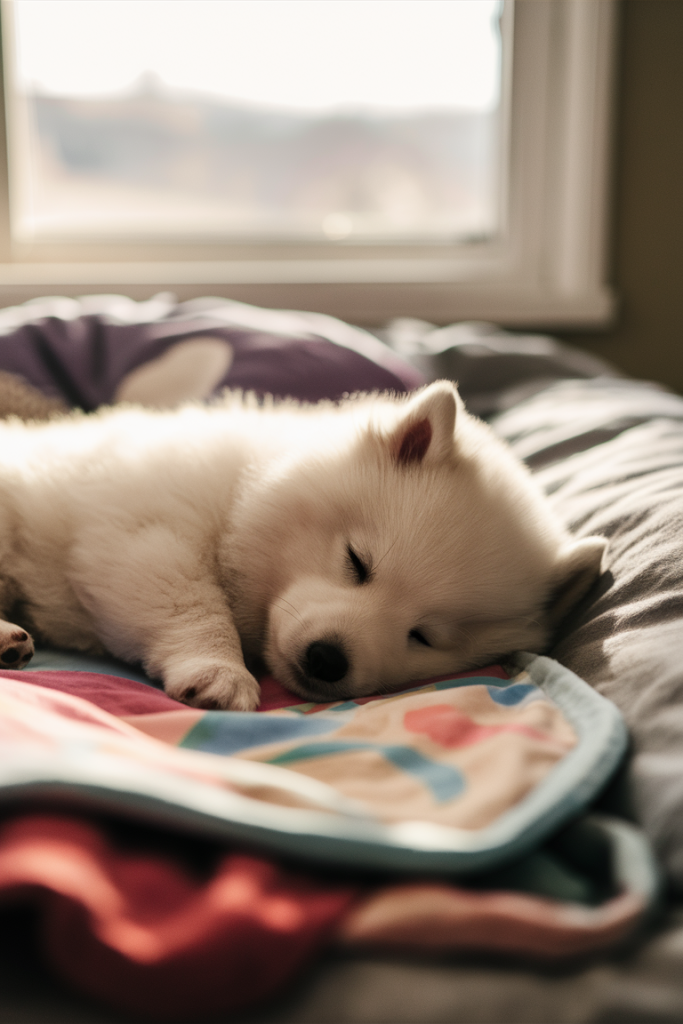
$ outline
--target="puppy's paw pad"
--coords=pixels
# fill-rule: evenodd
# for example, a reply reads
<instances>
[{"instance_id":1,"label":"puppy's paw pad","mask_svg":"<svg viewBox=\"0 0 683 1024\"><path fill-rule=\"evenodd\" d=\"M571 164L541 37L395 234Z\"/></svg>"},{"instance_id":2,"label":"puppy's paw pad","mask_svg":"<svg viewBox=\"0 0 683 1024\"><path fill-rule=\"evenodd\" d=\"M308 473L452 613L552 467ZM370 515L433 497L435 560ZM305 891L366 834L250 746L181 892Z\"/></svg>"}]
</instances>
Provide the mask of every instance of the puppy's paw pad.
<instances>
[{"instance_id":1,"label":"puppy's paw pad","mask_svg":"<svg viewBox=\"0 0 683 1024\"><path fill-rule=\"evenodd\" d=\"M231 710L248 711L256 709L260 701L260 689L257 682L244 666L227 664L223 662L195 659L175 666L165 674L164 681L165 689L168 695L191 706L213 710Z\"/></svg>"},{"instance_id":2,"label":"puppy's paw pad","mask_svg":"<svg viewBox=\"0 0 683 1024\"><path fill-rule=\"evenodd\" d=\"M3 622L0 626L0 668L22 669L30 661L34 653L34 645L32 639L28 633L15 625Z\"/></svg>"}]
</instances>

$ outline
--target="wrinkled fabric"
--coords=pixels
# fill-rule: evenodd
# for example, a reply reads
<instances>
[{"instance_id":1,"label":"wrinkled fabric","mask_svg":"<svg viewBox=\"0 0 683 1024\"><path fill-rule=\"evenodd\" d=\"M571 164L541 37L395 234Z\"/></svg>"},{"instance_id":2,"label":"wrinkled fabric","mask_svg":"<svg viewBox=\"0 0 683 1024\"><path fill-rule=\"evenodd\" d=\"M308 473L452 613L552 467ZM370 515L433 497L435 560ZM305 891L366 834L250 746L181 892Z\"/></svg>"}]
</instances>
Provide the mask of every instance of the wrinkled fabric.
<instances>
[{"instance_id":1,"label":"wrinkled fabric","mask_svg":"<svg viewBox=\"0 0 683 1024\"><path fill-rule=\"evenodd\" d=\"M16 732L35 726L37 745L78 742L78 734L57 733L47 718L37 719L44 710L66 717L80 714L85 723L91 707L92 724L111 729L120 721L142 733L138 752L133 733L122 730L115 749L146 764L159 764L156 744L144 745L147 736L181 748L174 770L182 771L182 750L230 756L282 767L323 782L382 821L430 821L458 828L481 829L493 822L538 786L578 743L577 734L562 712L523 671L511 681L504 670L495 667L406 687L403 693L322 704L303 703L291 694L286 707L277 707L276 684L271 683L260 713L240 713L189 708L152 687L132 681L91 673L0 671L0 715L4 711L6 725L0 719L0 733L11 746ZM115 741L107 736L103 743L92 737L92 753L112 748ZM22 714L22 702L26 703L28 715Z\"/></svg>"},{"instance_id":2,"label":"wrinkled fabric","mask_svg":"<svg viewBox=\"0 0 683 1024\"><path fill-rule=\"evenodd\" d=\"M318 881L308 873L289 871L262 857L226 852L207 879L196 878L172 857L117 849L99 826L70 815L28 815L6 822L0 829L0 895L36 902L42 911L42 939L49 962L61 976L81 990L125 1011L164 1021L195 1019L196 1015L235 1011L264 1000L307 965L357 896L357 887Z\"/></svg>"},{"instance_id":3,"label":"wrinkled fabric","mask_svg":"<svg viewBox=\"0 0 683 1024\"><path fill-rule=\"evenodd\" d=\"M562 625L549 653L590 683L620 707L632 734L634 750L629 772L630 807L623 806L643 824L678 889L683 888L683 399L652 386L627 381L607 384L591 381L559 384L494 420L495 428L530 465L561 519L579 536L597 534L609 538L602 575L593 590Z\"/></svg>"},{"instance_id":4,"label":"wrinkled fabric","mask_svg":"<svg viewBox=\"0 0 683 1024\"><path fill-rule=\"evenodd\" d=\"M60 398L68 405L89 411L112 402L126 374L164 355L178 342L209 336L224 340L231 350L230 366L223 378L216 382L215 392L227 387L309 401L341 398L344 394L359 391L387 390L402 393L425 383L419 370L367 332L322 315L266 310L227 300L199 300L178 304L167 298L140 304L113 295L80 300L58 299L40 300L0 312L0 369L20 376L47 395Z\"/></svg>"},{"instance_id":5,"label":"wrinkled fabric","mask_svg":"<svg viewBox=\"0 0 683 1024\"><path fill-rule=\"evenodd\" d=\"M644 855L644 873L611 877L574 864L573 847L581 851L596 843L595 825L572 825L547 847L481 876L470 887L439 878L398 883L395 878L319 869L310 857L298 865L210 838L198 827L184 844L169 831L156 840L154 826L169 825L161 804L147 798L151 791L171 805L191 783L195 802L206 808L209 791L250 794L250 784L224 770L231 759L173 746L181 737L159 742L158 720L179 719L183 736L201 724L203 711L184 707L147 684L88 672L0 672L0 726L2 783L0 797L10 800L0 831L0 898L28 901L40 908L40 938L52 970L79 990L122 1010L158 1020L183 1020L255 1006L286 987L331 944L364 949L440 952L487 950L554 960L607 947L631 935L649 908L653 891L646 850L634 832L625 844ZM463 733L463 715L443 717L444 697L458 692L486 704L486 723L473 732L490 731L492 718L503 711L503 730L547 747L549 734L560 729L554 740L573 739L550 707L541 722L515 722L515 712L525 712L524 686L512 684L507 693L522 700L490 706L484 691L505 681L505 673L494 666L474 677L474 687L440 691L428 683L429 716L412 706L412 691L388 699L399 707L403 700L416 732L427 729L450 749L482 738ZM115 817L116 828L100 817L89 819L68 809L83 802ZM609 833L598 823L597 845L618 864L625 854L610 851ZM266 726L287 721L287 713L277 708L255 717ZM358 713L380 708L384 699L363 698ZM283 698L273 682L266 697L272 704ZM52 812L32 813L28 807L36 800ZM198 854L209 845L214 854L202 863ZM23 795L24 812L16 813L16 800ZM260 784L260 801L273 799ZM225 712L236 721L251 717ZM117 837L126 822L125 843Z\"/></svg>"}]
</instances>

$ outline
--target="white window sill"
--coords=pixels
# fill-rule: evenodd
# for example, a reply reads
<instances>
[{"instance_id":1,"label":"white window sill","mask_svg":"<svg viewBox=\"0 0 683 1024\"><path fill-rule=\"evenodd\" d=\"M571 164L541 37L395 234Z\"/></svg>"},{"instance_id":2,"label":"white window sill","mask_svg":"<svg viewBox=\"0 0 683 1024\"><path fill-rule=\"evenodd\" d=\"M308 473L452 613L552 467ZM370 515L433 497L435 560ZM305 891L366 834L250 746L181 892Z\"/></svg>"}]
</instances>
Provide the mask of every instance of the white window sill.
<instances>
[{"instance_id":1,"label":"white window sill","mask_svg":"<svg viewBox=\"0 0 683 1024\"><path fill-rule=\"evenodd\" d=\"M595 327L609 323L615 312L615 298L608 285L563 292L533 283L478 280L475 271L465 271L461 263L449 260L271 260L54 263L0 263L0 306L12 305L45 295L58 294L74 297L88 293L123 292L135 298L146 298L160 291L172 291L181 300L207 295L223 296L272 307L304 308L328 313L356 323L378 326L393 316L416 316L441 323L462 320L489 320L505 326Z\"/></svg>"}]
</instances>

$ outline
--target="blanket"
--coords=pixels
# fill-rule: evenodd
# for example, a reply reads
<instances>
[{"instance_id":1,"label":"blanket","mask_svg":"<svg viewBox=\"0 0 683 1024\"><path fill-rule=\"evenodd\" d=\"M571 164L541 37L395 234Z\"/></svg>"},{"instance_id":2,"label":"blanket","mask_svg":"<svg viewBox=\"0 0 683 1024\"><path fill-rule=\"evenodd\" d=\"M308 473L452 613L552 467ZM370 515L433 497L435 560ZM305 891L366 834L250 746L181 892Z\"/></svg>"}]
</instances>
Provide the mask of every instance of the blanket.
<instances>
[{"instance_id":1,"label":"blanket","mask_svg":"<svg viewBox=\"0 0 683 1024\"><path fill-rule=\"evenodd\" d=\"M165 1020L242 1009L275 994L332 943L351 949L491 950L554 960L609 946L631 935L653 904L658 880L646 845L635 828L600 816L567 827L544 848L540 842L589 801L620 756L623 736L610 704L590 695L588 714L550 681L548 693L534 682L534 659L511 679L501 666L428 682L396 694L319 706L299 703L273 680L265 681L262 711L251 715L188 709L145 682L87 672L0 672L0 805L6 812L0 831L0 892L38 901L45 954L63 978L125 1011ZM146 846L151 826L187 831L195 837L191 870L180 856ZM587 750L601 716L612 738L613 756L606 763L604 729L596 758ZM139 823L125 845L120 842L121 822ZM211 851L202 871L197 872L197 848ZM532 816L518 820L525 803Z\"/></svg>"}]
</instances>

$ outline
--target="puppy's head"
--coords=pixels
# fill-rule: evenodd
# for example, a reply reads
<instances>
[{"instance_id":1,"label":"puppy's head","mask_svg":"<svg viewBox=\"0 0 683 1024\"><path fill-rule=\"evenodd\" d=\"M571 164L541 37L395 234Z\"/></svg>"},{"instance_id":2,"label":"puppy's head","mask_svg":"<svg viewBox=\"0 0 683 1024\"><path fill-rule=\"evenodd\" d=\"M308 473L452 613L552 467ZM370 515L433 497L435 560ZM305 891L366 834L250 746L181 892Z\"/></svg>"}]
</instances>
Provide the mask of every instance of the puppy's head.
<instances>
[{"instance_id":1,"label":"puppy's head","mask_svg":"<svg viewBox=\"0 0 683 1024\"><path fill-rule=\"evenodd\" d=\"M345 433L310 458L295 459L267 491L272 512L266 545L273 581L265 612L263 647L269 668L282 682L308 698L327 701L392 689L409 681L475 667L517 649L542 650L554 620L586 591L598 572L604 542L595 538L573 542L558 524L526 472L484 424L469 417L451 383L438 382L406 401L359 407L357 419L350 411Z\"/></svg>"}]
</instances>

